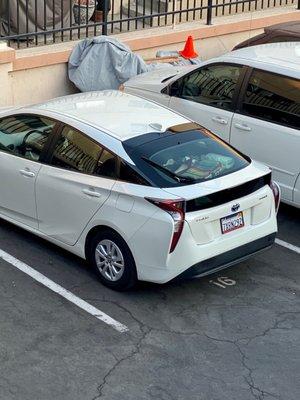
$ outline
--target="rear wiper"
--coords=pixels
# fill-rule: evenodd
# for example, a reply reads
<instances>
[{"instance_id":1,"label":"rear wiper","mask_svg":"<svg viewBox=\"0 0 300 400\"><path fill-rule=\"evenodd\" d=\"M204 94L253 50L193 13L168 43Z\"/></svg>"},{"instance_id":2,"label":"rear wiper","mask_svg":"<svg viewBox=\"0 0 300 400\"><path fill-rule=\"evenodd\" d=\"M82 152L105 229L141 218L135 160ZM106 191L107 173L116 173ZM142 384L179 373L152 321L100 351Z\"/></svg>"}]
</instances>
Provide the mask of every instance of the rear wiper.
<instances>
[{"instance_id":1,"label":"rear wiper","mask_svg":"<svg viewBox=\"0 0 300 400\"><path fill-rule=\"evenodd\" d=\"M183 183L195 183L194 179L180 176L166 168L148 158L144 156L140 157L145 161L151 165L164 173L172 178L178 182Z\"/></svg>"}]
</instances>

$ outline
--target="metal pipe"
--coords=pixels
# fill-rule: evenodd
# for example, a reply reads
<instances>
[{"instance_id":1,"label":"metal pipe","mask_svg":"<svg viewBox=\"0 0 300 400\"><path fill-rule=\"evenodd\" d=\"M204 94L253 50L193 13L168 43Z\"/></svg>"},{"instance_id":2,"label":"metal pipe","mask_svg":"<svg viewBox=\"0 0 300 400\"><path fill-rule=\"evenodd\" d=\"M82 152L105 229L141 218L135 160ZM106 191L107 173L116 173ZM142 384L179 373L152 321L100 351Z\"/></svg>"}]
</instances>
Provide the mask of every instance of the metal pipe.
<instances>
[{"instance_id":1,"label":"metal pipe","mask_svg":"<svg viewBox=\"0 0 300 400\"><path fill-rule=\"evenodd\" d=\"M104 7L103 8L103 20L102 31L102 35L103 35L107 36L108 30L107 28L108 24L108 9L109 7L108 0L103 0Z\"/></svg>"},{"instance_id":2,"label":"metal pipe","mask_svg":"<svg viewBox=\"0 0 300 400\"><path fill-rule=\"evenodd\" d=\"M212 25L212 16L213 4L213 0L208 0L207 17L207 25Z\"/></svg>"}]
</instances>

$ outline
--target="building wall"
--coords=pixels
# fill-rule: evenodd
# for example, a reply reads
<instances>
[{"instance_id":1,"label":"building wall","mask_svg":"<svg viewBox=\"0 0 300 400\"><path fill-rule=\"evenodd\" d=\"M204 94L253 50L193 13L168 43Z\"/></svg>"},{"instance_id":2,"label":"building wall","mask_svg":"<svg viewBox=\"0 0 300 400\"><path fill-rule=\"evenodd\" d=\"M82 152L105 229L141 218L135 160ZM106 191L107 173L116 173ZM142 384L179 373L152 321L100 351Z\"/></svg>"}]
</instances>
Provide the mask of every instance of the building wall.
<instances>
[{"instance_id":1,"label":"building wall","mask_svg":"<svg viewBox=\"0 0 300 400\"><path fill-rule=\"evenodd\" d=\"M9 72L9 78L11 81L12 103L6 105L26 105L41 102L53 98L76 92L76 89L68 79L67 72L67 63L53 64L55 65L44 66L35 68Z\"/></svg>"}]
</instances>

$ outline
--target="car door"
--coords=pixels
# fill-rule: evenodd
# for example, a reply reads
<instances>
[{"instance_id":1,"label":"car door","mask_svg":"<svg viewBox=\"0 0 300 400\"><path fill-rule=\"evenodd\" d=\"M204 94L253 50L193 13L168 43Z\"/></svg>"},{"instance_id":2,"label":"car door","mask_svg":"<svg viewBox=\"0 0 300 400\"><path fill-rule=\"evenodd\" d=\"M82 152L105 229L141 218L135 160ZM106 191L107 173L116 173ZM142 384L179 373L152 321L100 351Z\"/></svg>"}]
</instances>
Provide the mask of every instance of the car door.
<instances>
[{"instance_id":1,"label":"car door","mask_svg":"<svg viewBox=\"0 0 300 400\"><path fill-rule=\"evenodd\" d=\"M242 93L237 112L233 119L230 143L237 148L251 157L268 165L273 171L273 178L280 184L283 200L292 201L296 179L300 171L300 92L300 80L264 71L254 69L245 83L245 89Z\"/></svg>"},{"instance_id":2,"label":"car door","mask_svg":"<svg viewBox=\"0 0 300 400\"><path fill-rule=\"evenodd\" d=\"M177 111L210 130L225 140L229 140L231 122L239 87L242 81L244 73L244 66L223 63L219 64L205 65L181 78L173 83L170 88L170 96L169 107Z\"/></svg>"},{"instance_id":3,"label":"car door","mask_svg":"<svg viewBox=\"0 0 300 400\"><path fill-rule=\"evenodd\" d=\"M13 220L24 224L33 228L37 228L37 220L35 198L35 182L41 167L41 160L46 149L55 125L54 121L41 116L23 115L13 115L0 119L0 180L1 184L0 197L0 214Z\"/></svg>"},{"instance_id":4,"label":"car door","mask_svg":"<svg viewBox=\"0 0 300 400\"><path fill-rule=\"evenodd\" d=\"M69 245L74 245L85 227L93 216L108 198L115 181L117 160L115 156L78 130L68 126L64 126L53 145L52 156L47 165L43 165L38 176L36 184L36 195L39 230L48 236Z\"/></svg>"}]
</instances>

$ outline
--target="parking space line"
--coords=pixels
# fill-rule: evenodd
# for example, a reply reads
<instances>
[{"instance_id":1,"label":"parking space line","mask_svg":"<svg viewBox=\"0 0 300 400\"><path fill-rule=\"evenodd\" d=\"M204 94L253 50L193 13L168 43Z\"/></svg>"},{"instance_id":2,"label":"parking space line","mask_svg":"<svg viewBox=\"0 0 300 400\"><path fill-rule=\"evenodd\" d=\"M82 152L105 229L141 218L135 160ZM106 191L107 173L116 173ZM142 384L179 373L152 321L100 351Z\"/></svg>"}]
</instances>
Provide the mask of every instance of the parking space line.
<instances>
[{"instance_id":1,"label":"parking space line","mask_svg":"<svg viewBox=\"0 0 300 400\"><path fill-rule=\"evenodd\" d=\"M295 252L299 254L300 254L300 247L298 247L287 242L281 240L277 238L276 240L275 238L275 243L286 248Z\"/></svg>"},{"instance_id":2,"label":"parking space line","mask_svg":"<svg viewBox=\"0 0 300 400\"><path fill-rule=\"evenodd\" d=\"M115 320L108 315L93 306L82 299L73 294L69 291L48 278L28 265L2 250L0 248L0 258L15 267L46 287L59 295L96 318L110 326L119 332L123 333L129 330L126 326Z\"/></svg>"}]
</instances>

